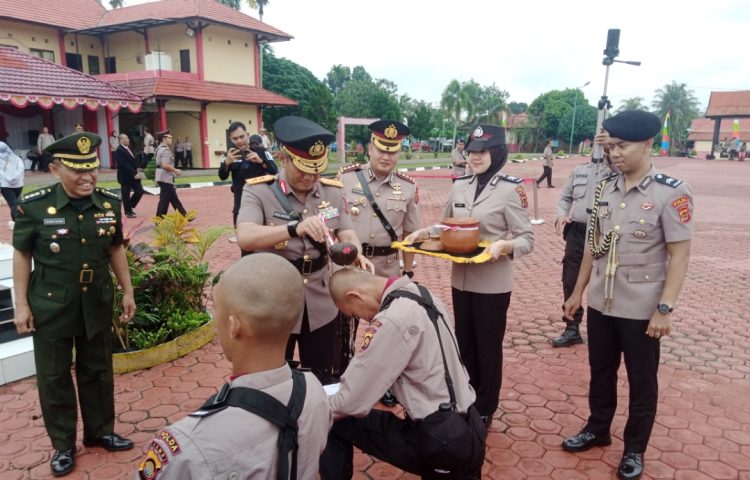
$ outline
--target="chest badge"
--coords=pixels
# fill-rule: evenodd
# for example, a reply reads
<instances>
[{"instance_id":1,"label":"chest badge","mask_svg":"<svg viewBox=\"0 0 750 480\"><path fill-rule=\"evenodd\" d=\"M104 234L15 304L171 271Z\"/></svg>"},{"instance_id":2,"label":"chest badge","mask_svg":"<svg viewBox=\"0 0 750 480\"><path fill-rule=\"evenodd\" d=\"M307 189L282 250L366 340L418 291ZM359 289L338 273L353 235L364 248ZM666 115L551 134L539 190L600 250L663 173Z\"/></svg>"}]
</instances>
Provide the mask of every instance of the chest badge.
<instances>
[{"instance_id":1,"label":"chest badge","mask_svg":"<svg viewBox=\"0 0 750 480\"><path fill-rule=\"evenodd\" d=\"M320 210L323 210L329 208L330 206L330 202L324 201L323 201L316 207Z\"/></svg>"},{"instance_id":2,"label":"chest badge","mask_svg":"<svg viewBox=\"0 0 750 480\"><path fill-rule=\"evenodd\" d=\"M47 208L47 213L51 215L55 215L57 213L57 209L53 206L51 206Z\"/></svg>"},{"instance_id":3,"label":"chest badge","mask_svg":"<svg viewBox=\"0 0 750 480\"><path fill-rule=\"evenodd\" d=\"M50 250L51 252L56 254L59 253L61 249L59 244L55 242L51 242L53 243L50 243Z\"/></svg>"},{"instance_id":4,"label":"chest badge","mask_svg":"<svg viewBox=\"0 0 750 480\"><path fill-rule=\"evenodd\" d=\"M634 236L639 239L643 239L647 237L647 234L645 230L642 230L638 229L640 230L635 230L633 233Z\"/></svg>"},{"instance_id":5,"label":"chest badge","mask_svg":"<svg viewBox=\"0 0 750 480\"><path fill-rule=\"evenodd\" d=\"M641 209L646 211L650 210L654 208L654 204L649 202L643 202L645 203L641 204Z\"/></svg>"},{"instance_id":6,"label":"chest badge","mask_svg":"<svg viewBox=\"0 0 750 480\"><path fill-rule=\"evenodd\" d=\"M609 218L609 217L611 213L611 209L607 208L600 208L599 213L600 218Z\"/></svg>"}]
</instances>

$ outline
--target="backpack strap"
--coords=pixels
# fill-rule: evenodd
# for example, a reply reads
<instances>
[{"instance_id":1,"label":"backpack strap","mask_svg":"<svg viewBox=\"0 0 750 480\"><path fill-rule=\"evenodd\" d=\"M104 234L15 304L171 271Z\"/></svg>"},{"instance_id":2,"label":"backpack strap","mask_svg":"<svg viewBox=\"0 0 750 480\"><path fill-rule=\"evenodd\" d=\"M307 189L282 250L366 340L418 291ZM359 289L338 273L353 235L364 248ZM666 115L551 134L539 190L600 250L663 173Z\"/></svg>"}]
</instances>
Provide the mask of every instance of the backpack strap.
<instances>
[{"instance_id":1,"label":"backpack strap","mask_svg":"<svg viewBox=\"0 0 750 480\"><path fill-rule=\"evenodd\" d=\"M225 384L217 395L212 396L201 409L190 416L207 416L231 406L241 408L266 420L280 429L277 444L278 450L277 473L277 480L297 479L298 427L298 419L303 409L306 395L306 382L303 372L292 369L293 388L289 401L286 406L272 396L260 390L244 387L236 387L230 388L230 384ZM291 468L289 463L291 453Z\"/></svg>"},{"instance_id":2,"label":"backpack strap","mask_svg":"<svg viewBox=\"0 0 750 480\"><path fill-rule=\"evenodd\" d=\"M455 412L457 409L457 402L453 382L449 372L443 344L438 323L438 317L441 315L434 303L432 297L427 288L420 285L416 285L420 292L421 296L415 294L406 290L396 290L390 293L383 302L381 311L387 309L395 298L407 298L417 303L425 309L436 331L440 347L444 367L445 379L449 394L451 406Z\"/></svg>"}]
</instances>

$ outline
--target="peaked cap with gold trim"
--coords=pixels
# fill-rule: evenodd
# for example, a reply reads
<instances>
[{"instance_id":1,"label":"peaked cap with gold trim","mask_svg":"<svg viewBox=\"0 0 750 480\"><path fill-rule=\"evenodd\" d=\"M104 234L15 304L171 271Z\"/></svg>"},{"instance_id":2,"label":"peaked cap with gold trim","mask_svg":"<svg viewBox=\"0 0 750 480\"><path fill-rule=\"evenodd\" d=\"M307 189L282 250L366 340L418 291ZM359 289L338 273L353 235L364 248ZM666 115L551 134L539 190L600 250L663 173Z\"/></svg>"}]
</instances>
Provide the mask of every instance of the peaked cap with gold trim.
<instances>
[{"instance_id":1,"label":"peaked cap with gold trim","mask_svg":"<svg viewBox=\"0 0 750 480\"><path fill-rule=\"evenodd\" d=\"M100 164L97 154L97 147L102 143L102 139L98 135L88 132L78 132L67 136L53 143L44 149L51 154L53 158L59 159L62 164L74 170L90 170L98 167Z\"/></svg>"},{"instance_id":2,"label":"peaked cap with gold trim","mask_svg":"<svg viewBox=\"0 0 750 480\"><path fill-rule=\"evenodd\" d=\"M371 140L378 149L387 152L397 152L401 150L401 146L402 140L412 133L409 128L404 124L395 120L384 119L371 123L368 127L372 132Z\"/></svg>"},{"instance_id":3,"label":"peaked cap with gold trim","mask_svg":"<svg viewBox=\"0 0 750 480\"><path fill-rule=\"evenodd\" d=\"M274 133L276 137L282 144L282 150L291 158L294 165L304 173L315 174L323 173L327 169L328 163L328 146L335 139L335 135L314 122L298 116L285 116L276 121L274 125Z\"/></svg>"}]
</instances>

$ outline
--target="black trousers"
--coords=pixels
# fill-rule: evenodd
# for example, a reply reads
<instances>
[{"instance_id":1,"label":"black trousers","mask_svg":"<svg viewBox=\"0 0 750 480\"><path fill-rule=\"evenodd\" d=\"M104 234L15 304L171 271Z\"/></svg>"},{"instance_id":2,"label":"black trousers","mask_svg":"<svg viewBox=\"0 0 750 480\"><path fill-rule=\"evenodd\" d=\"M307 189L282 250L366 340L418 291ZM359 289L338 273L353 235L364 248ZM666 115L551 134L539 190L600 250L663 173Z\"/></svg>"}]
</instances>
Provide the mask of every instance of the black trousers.
<instances>
[{"instance_id":1,"label":"black trousers","mask_svg":"<svg viewBox=\"0 0 750 480\"><path fill-rule=\"evenodd\" d=\"M589 401L591 413L585 429L597 435L605 435L609 432L617 404L617 374L621 360L624 355L629 387L629 413L624 432L624 453L640 453L645 451L650 437L657 409L658 393L657 371L659 366L660 348L659 340L645 335L649 320L635 320L609 316L589 307L587 311L589 340L588 345L591 375Z\"/></svg>"},{"instance_id":2,"label":"black trousers","mask_svg":"<svg viewBox=\"0 0 750 480\"><path fill-rule=\"evenodd\" d=\"M562 263L562 281L564 296L564 300L568 299L574 290L582 261L585 245L587 224L578 222L573 222L565 226L563 235L566 242L565 247L565 251ZM578 326L582 321L584 311L581 306L575 313L573 321L566 319L563 315L563 321L569 326Z\"/></svg>"},{"instance_id":3,"label":"black trousers","mask_svg":"<svg viewBox=\"0 0 750 480\"><path fill-rule=\"evenodd\" d=\"M547 166L543 166L543 173L536 181L537 185L541 183L546 177L547 180L547 186L552 186L552 167Z\"/></svg>"},{"instance_id":4,"label":"black trousers","mask_svg":"<svg viewBox=\"0 0 750 480\"><path fill-rule=\"evenodd\" d=\"M341 336L341 326L340 319L341 315L337 315L335 319L322 327L314 331L310 331L307 308L305 305L300 334L291 334L288 340L286 350L286 360L294 360L295 345L299 345L299 353L301 366L311 371L324 385L333 383L346 367L346 364L342 367L337 354L340 350Z\"/></svg>"},{"instance_id":5,"label":"black trousers","mask_svg":"<svg viewBox=\"0 0 750 480\"><path fill-rule=\"evenodd\" d=\"M121 193L123 209L126 214L132 213L141 199L144 193L144 191L141 180L131 184L121 184Z\"/></svg>"},{"instance_id":6,"label":"black trousers","mask_svg":"<svg viewBox=\"0 0 750 480\"><path fill-rule=\"evenodd\" d=\"M462 360L470 376L470 382L477 395L475 406L482 416L493 417L499 403L499 396L502 380L502 369L503 359L502 344L506 328L507 312L512 292L493 294L486 294L462 291L452 287L452 293L455 321L455 332Z\"/></svg>"},{"instance_id":7,"label":"black trousers","mask_svg":"<svg viewBox=\"0 0 750 480\"><path fill-rule=\"evenodd\" d=\"M179 168L184 168L185 164L185 157L184 152L175 152L175 166Z\"/></svg>"},{"instance_id":8,"label":"black trousers","mask_svg":"<svg viewBox=\"0 0 750 480\"><path fill-rule=\"evenodd\" d=\"M156 216L162 216L168 213L170 203L176 211L178 211L185 216L186 212L178 197L174 184L173 183L157 182L160 187L160 195L157 209Z\"/></svg>"},{"instance_id":9,"label":"black trousers","mask_svg":"<svg viewBox=\"0 0 750 480\"><path fill-rule=\"evenodd\" d=\"M16 217L17 203L18 199L21 195L24 187L19 187L15 188L11 187L2 187L0 190L2 196L6 201L10 210L11 219L15 221Z\"/></svg>"},{"instance_id":10,"label":"black trousers","mask_svg":"<svg viewBox=\"0 0 750 480\"><path fill-rule=\"evenodd\" d=\"M77 389L83 421L83 435L85 439L93 439L114 432L114 386L112 360L112 343L111 330L107 328L89 340L86 335L59 339L49 338L39 334L34 334L33 338L38 387L42 414L47 432L55 449L67 449L75 447L77 418L76 392L71 373L71 368L73 361L73 347L76 352L75 364Z\"/></svg>"},{"instance_id":11,"label":"black trousers","mask_svg":"<svg viewBox=\"0 0 750 480\"><path fill-rule=\"evenodd\" d=\"M193 162L192 150L190 150L184 152L184 164L185 168L192 168L192 160Z\"/></svg>"},{"instance_id":12,"label":"black trousers","mask_svg":"<svg viewBox=\"0 0 750 480\"><path fill-rule=\"evenodd\" d=\"M353 445L364 452L410 473L419 475L425 479L466 479L465 473L459 477L437 474L423 466L417 450L417 440L418 428L412 420L399 418L390 412L372 410L366 417L360 418L349 417L336 421L329 433L327 446L320 459L320 475L322 480L331 480L350 479L353 475Z\"/></svg>"}]
</instances>

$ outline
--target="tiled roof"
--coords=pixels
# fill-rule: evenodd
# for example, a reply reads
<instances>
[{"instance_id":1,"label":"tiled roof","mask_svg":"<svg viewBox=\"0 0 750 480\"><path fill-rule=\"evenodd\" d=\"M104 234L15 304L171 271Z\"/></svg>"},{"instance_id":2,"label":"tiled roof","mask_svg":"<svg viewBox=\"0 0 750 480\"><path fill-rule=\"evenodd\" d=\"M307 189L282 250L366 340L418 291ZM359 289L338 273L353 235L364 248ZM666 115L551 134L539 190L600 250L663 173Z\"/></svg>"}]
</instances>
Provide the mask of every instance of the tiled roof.
<instances>
[{"instance_id":1,"label":"tiled roof","mask_svg":"<svg viewBox=\"0 0 750 480\"><path fill-rule=\"evenodd\" d=\"M722 116L728 116L739 115L750 116L750 89L743 91L717 92L712 92L710 98L708 107L705 116L709 117Z\"/></svg>"},{"instance_id":2,"label":"tiled roof","mask_svg":"<svg viewBox=\"0 0 750 480\"><path fill-rule=\"evenodd\" d=\"M715 126L715 120L707 118L695 118L691 124L688 140L699 141L711 141L713 138L713 134ZM719 140L726 138L732 138L733 133L732 129L734 119L730 118L722 118ZM750 118L739 118L740 128L740 137L744 140L750 140Z\"/></svg>"},{"instance_id":3,"label":"tiled roof","mask_svg":"<svg viewBox=\"0 0 750 480\"><path fill-rule=\"evenodd\" d=\"M93 77L9 47L0 47L0 97L5 100L9 98L18 105L25 104L23 100L42 103L45 107L49 102L62 103L64 99L79 99L79 105L87 101L137 103L139 107L141 98L128 91Z\"/></svg>"},{"instance_id":4,"label":"tiled roof","mask_svg":"<svg viewBox=\"0 0 750 480\"><path fill-rule=\"evenodd\" d=\"M122 25L146 20L153 21L176 21L200 18L244 29L267 34L277 40L290 40L292 36L239 11L220 3L216 0L160 0L152 2L129 6L107 11L101 20L88 27L100 27Z\"/></svg>"},{"instance_id":5,"label":"tiled roof","mask_svg":"<svg viewBox=\"0 0 750 480\"><path fill-rule=\"evenodd\" d=\"M132 74L115 74L103 77L113 84L130 91L144 98L155 97L171 97L202 101L240 103L271 106L295 106L298 102L262 88L236 84L203 81L187 76L170 76L164 72L148 71Z\"/></svg>"},{"instance_id":6,"label":"tiled roof","mask_svg":"<svg viewBox=\"0 0 750 480\"><path fill-rule=\"evenodd\" d=\"M94 26L98 23L106 11L99 0L45 0L41 2L26 0L0 0L0 18L26 21L32 23L47 25L67 29L79 29Z\"/></svg>"}]
</instances>

